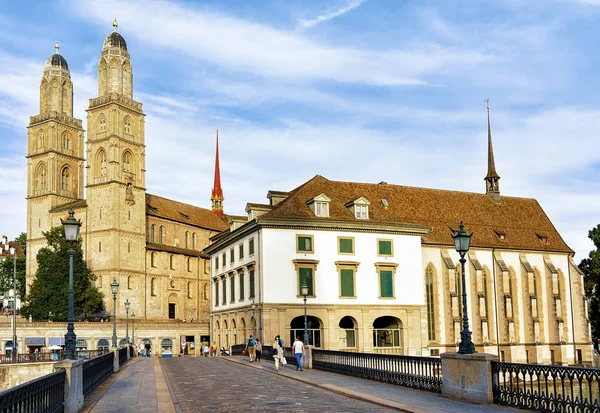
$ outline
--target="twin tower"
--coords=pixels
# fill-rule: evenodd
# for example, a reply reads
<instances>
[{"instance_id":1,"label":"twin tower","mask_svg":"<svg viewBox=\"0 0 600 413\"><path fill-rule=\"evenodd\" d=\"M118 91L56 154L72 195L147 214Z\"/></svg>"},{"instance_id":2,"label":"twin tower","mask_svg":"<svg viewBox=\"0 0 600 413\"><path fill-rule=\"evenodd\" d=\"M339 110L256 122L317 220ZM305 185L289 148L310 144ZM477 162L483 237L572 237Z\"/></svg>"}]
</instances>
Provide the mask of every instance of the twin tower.
<instances>
[{"instance_id":1,"label":"twin tower","mask_svg":"<svg viewBox=\"0 0 600 413\"><path fill-rule=\"evenodd\" d=\"M38 250L46 244L42 232L60 224L59 218L64 218L71 207L82 221L83 246L88 257L113 250L107 257L121 258L131 254L130 260L144 261L145 232L145 157L144 116L142 104L133 100L132 69L126 41L117 31L117 23L115 18L114 29L104 41L98 66L98 97L90 99L87 111L87 139L85 143L81 120L73 117L73 86L67 61L59 52L58 41L55 54L49 57L45 65L40 87L40 114L30 118L28 129L28 165L27 212L28 257L27 274L29 283L37 268L35 260ZM84 200L84 162L86 158L86 176ZM122 268L122 263L114 262L115 268Z\"/></svg>"}]
</instances>

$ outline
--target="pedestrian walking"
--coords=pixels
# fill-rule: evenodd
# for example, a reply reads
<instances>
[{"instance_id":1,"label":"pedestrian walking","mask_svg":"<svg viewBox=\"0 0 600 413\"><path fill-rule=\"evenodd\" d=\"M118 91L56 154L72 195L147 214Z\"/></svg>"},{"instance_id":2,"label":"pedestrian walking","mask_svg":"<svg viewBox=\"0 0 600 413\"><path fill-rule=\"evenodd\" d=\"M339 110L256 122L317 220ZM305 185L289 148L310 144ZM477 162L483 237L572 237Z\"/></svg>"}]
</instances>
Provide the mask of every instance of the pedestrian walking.
<instances>
[{"instance_id":1,"label":"pedestrian walking","mask_svg":"<svg viewBox=\"0 0 600 413\"><path fill-rule=\"evenodd\" d=\"M297 335L295 342L293 344L294 353L296 360L296 370L298 370L303 371L302 358L304 351L304 345L303 343Z\"/></svg>"},{"instance_id":2,"label":"pedestrian walking","mask_svg":"<svg viewBox=\"0 0 600 413\"><path fill-rule=\"evenodd\" d=\"M204 346L204 357L208 357L209 355L209 347L207 342Z\"/></svg>"},{"instance_id":3,"label":"pedestrian walking","mask_svg":"<svg viewBox=\"0 0 600 413\"><path fill-rule=\"evenodd\" d=\"M256 343L252 335L251 335L246 344L246 349L248 353L250 361L251 362L255 361L254 360L255 352L255 343Z\"/></svg>"},{"instance_id":4,"label":"pedestrian walking","mask_svg":"<svg viewBox=\"0 0 600 413\"><path fill-rule=\"evenodd\" d=\"M217 346L216 341L213 341L212 348L212 352L211 356L216 356L217 354L217 348L218 350Z\"/></svg>"},{"instance_id":5,"label":"pedestrian walking","mask_svg":"<svg viewBox=\"0 0 600 413\"><path fill-rule=\"evenodd\" d=\"M279 365L283 357L283 349L280 345L280 340L279 336L276 336L274 340L272 345L273 349L272 350L273 358L275 362L275 369L278 373L279 369Z\"/></svg>"},{"instance_id":6,"label":"pedestrian walking","mask_svg":"<svg viewBox=\"0 0 600 413\"><path fill-rule=\"evenodd\" d=\"M262 345L259 339L257 337L255 345L255 359L258 363L260 361L261 357L262 349Z\"/></svg>"}]
</instances>

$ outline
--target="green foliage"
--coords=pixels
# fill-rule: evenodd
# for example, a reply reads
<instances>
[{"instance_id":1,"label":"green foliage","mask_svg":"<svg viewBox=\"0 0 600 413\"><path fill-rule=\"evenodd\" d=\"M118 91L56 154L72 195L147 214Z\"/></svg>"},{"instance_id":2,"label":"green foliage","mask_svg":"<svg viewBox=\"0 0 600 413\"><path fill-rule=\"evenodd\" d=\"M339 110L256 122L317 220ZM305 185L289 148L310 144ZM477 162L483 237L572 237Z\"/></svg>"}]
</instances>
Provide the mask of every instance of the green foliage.
<instances>
[{"instance_id":1,"label":"green foliage","mask_svg":"<svg viewBox=\"0 0 600 413\"><path fill-rule=\"evenodd\" d=\"M597 248L589 253L589 257L582 260L579 265L580 270L584 273L585 287L585 291L586 295L590 301L589 312L589 316L592 328L592 333L593 337L600 337L600 224L588 232L588 236Z\"/></svg>"},{"instance_id":2,"label":"green foliage","mask_svg":"<svg viewBox=\"0 0 600 413\"><path fill-rule=\"evenodd\" d=\"M56 321L65 321L68 317L68 307L69 243L65 240L62 227L56 227L43 234L47 240L48 246L39 250L37 257L38 269L25 304L20 312L25 317L32 317L34 321L47 320L51 311L52 319ZM74 310L74 316L97 314L104 311L103 296L93 284L95 277L85 263L80 241L72 246L75 251L73 260Z\"/></svg>"},{"instance_id":3,"label":"green foliage","mask_svg":"<svg viewBox=\"0 0 600 413\"><path fill-rule=\"evenodd\" d=\"M27 242L27 234L23 232L13 241L20 243L22 247L25 254L26 254Z\"/></svg>"},{"instance_id":4,"label":"green foliage","mask_svg":"<svg viewBox=\"0 0 600 413\"><path fill-rule=\"evenodd\" d=\"M13 286L14 270L14 260L11 256L0 262L0 295L6 295ZM17 281L17 293L20 298L25 297L26 281L26 258L24 257L17 257L16 261L17 265L16 277Z\"/></svg>"}]
</instances>

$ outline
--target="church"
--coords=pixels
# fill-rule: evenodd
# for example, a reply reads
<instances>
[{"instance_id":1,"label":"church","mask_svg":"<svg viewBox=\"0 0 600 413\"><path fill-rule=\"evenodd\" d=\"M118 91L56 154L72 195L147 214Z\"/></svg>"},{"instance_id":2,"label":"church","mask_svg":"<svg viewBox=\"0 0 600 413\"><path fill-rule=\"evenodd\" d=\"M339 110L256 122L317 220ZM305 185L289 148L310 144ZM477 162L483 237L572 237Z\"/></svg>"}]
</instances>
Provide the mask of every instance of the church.
<instances>
[{"instance_id":1,"label":"church","mask_svg":"<svg viewBox=\"0 0 600 413\"><path fill-rule=\"evenodd\" d=\"M128 300L131 304L130 313L135 313L139 321L179 322L191 321L202 336L208 337L209 287L209 261L202 251L209 243L209 237L228 228L227 219L223 213L223 198L218 167L218 130L215 181L212 199L214 210L203 209L146 192L145 139L145 115L140 102L133 99L133 71L126 41L118 31L115 19L114 30L104 40L98 64L98 95L90 99L87 111L87 140L82 129L82 120L73 117L73 86L67 61L59 52L59 44L45 64L40 86L40 113L31 117L28 128L27 181L27 283L31 283L37 269L36 254L46 244L43 232L61 224L71 208L82 222L81 236L84 255L89 267L97 277L96 284L104 294L106 309L112 314L113 302L110 285L115 278L119 284L117 317L124 318L126 314L122 303Z\"/></svg>"}]
</instances>

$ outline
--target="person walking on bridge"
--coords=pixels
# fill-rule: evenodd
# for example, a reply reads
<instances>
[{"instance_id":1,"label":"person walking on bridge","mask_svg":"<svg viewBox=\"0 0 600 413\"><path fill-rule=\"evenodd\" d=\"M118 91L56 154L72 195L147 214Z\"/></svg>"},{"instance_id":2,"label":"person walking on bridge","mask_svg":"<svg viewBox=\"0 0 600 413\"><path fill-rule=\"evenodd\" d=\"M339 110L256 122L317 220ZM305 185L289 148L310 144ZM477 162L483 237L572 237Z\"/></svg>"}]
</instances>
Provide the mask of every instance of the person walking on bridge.
<instances>
[{"instance_id":1,"label":"person walking on bridge","mask_svg":"<svg viewBox=\"0 0 600 413\"><path fill-rule=\"evenodd\" d=\"M304 351L304 345L303 343L297 335L295 342L293 344L294 353L296 360L297 364L296 365L296 370L298 370L303 371L302 358Z\"/></svg>"}]
</instances>

